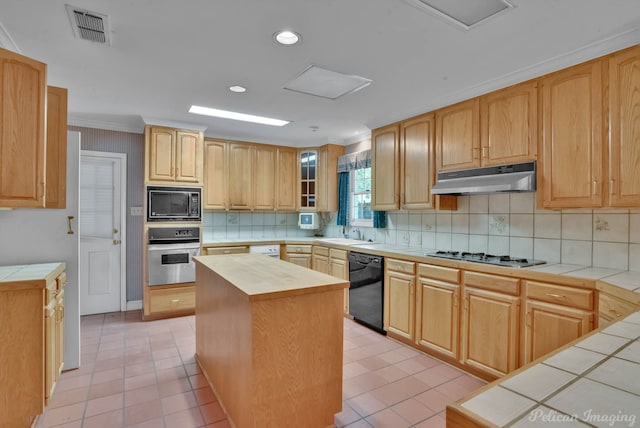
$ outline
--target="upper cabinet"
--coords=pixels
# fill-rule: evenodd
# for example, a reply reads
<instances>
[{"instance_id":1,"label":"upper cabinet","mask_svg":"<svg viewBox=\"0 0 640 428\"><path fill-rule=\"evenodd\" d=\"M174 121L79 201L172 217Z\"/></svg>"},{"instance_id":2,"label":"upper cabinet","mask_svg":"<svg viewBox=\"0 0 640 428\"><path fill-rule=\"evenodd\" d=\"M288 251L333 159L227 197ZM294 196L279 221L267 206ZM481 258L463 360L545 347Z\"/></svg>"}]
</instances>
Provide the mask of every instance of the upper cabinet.
<instances>
[{"instance_id":1,"label":"upper cabinet","mask_svg":"<svg viewBox=\"0 0 640 428\"><path fill-rule=\"evenodd\" d=\"M46 208L66 208L67 133L67 89L63 88L49 86L47 90L46 163L46 199L45 197Z\"/></svg>"},{"instance_id":2,"label":"upper cabinet","mask_svg":"<svg viewBox=\"0 0 640 428\"><path fill-rule=\"evenodd\" d=\"M314 149L300 149L298 158L299 188L299 204L298 209L304 211L337 211L337 161L338 157L344 154L344 147L330 144Z\"/></svg>"},{"instance_id":3,"label":"upper cabinet","mask_svg":"<svg viewBox=\"0 0 640 428\"><path fill-rule=\"evenodd\" d=\"M204 192L203 205L203 209L228 209L228 189L227 185L228 179L227 150L227 143L223 141L206 139L204 143L204 183L203 194Z\"/></svg>"},{"instance_id":4,"label":"upper cabinet","mask_svg":"<svg viewBox=\"0 0 640 428\"><path fill-rule=\"evenodd\" d=\"M399 186L400 130L399 124L392 124L372 131L372 176L373 180L372 185L372 210L387 210L399 209Z\"/></svg>"},{"instance_id":5,"label":"upper cabinet","mask_svg":"<svg viewBox=\"0 0 640 428\"><path fill-rule=\"evenodd\" d=\"M530 81L490 93L480 98L480 119L481 123L480 146L480 162L482 166L524 162L536 159L537 139L537 82Z\"/></svg>"},{"instance_id":6,"label":"upper cabinet","mask_svg":"<svg viewBox=\"0 0 640 428\"><path fill-rule=\"evenodd\" d=\"M156 126L147 126L145 130L145 158L146 162L145 167L146 172L145 177L147 183L188 183L198 185L203 183L203 134L197 131L179 130L171 128Z\"/></svg>"},{"instance_id":7,"label":"upper cabinet","mask_svg":"<svg viewBox=\"0 0 640 428\"><path fill-rule=\"evenodd\" d=\"M277 210L296 211L297 149L293 148L233 141L223 141L206 138L204 144L204 195L203 208L215 210Z\"/></svg>"},{"instance_id":8,"label":"upper cabinet","mask_svg":"<svg viewBox=\"0 0 640 428\"><path fill-rule=\"evenodd\" d=\"M615 207L640 207L640 45L632 48L613 55L609 59L609 100L610 146L609 161L609 205Z\"/></svg>"},{"instance_id":9,"label":"upper cabinet","mask_svg":"<svg viewBox=\"0 0 640 428\"><path fill-rule=\"evenodd\" d=\"M538 167L542 190L545 208L564 208L599 207L603 205L603 188L602 75L603 61L597 60L551 74L541 79L542 119L542 155Z\"/></svg>"},{"instance_id":10,"label":"upper cabinet","mask_svg":"<svg viewBox=\"0 0 640 428\"><path fill-rule=\"evenodd\" d=\"M476 167L480 165L479 114L479 99L475 98L436 111L436 162L438 171L463 169Z\"/></svg>"},{"instance_id":11,"label":"upper cabinet","mask_svg":"<svg viewBox=\"0 0 640 428\"><path fill-rule=\"evenodd\" d=\"M372 131L372 161L373 165L372 204L374 210L417 209L433 208L437 205L441 209L456 209L456 196L446 196L434 198L431 194L431 188L435 178L434 155L435 115L431 113L412 118L397 124L389 125Z\"/></svg>"},{"instance_id":12,"label":"upper cabinet","mask_svg":"<svg viewBox=\"0 0 640 428\"><path fill-rule=\"evenodd\" d=\"M7 50L0 49L0 207L45 207L45 147L46 77L46 64L34 60Z\"/></svg>"}]
</instances>

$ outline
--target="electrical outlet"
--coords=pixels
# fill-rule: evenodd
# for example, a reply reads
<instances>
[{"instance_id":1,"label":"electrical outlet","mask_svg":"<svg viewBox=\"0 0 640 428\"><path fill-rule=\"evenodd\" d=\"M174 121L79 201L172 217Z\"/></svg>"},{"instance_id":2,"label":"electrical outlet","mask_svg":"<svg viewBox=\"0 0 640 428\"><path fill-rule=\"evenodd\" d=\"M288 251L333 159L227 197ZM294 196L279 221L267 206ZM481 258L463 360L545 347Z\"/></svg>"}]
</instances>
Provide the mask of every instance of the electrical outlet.
<instances>
[{"instance_id":1,"label":"electrical outlet","mask_svg":"<svg viewBox=\"0 0 640 428\"><path fill-rule=\"evenodd\" d=\"M130 215L133 216L142 216L143 214L143 207L139 206L132 206L130 209Z\"/></svg>"}]
</instances>

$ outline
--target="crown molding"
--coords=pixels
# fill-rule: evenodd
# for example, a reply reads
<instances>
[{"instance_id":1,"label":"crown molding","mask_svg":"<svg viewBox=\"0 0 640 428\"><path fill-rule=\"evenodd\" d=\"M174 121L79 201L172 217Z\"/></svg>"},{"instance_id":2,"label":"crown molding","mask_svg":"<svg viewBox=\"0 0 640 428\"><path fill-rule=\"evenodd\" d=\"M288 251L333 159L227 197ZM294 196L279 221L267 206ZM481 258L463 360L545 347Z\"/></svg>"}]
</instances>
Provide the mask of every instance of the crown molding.
<instances>
[{"instance_id":1,"label":"crown molding","mask_svg":"<svg viewBox=\"0 0 640 428\"><path fill-rule=\"evenodd\" d=\"M100 129L133 133L140 134L144 134L144 124L136 125L128 123L104 121L92 119L89 119L77 116L72 113L68 113L68 125L82 127Z\"/></svg>"},{"instance_id":2,"label":"crown molding","mask_svg":"<svg viewBox=\"0 0 640 428\"><path fill-rule=\"evenodd\" d=\"M146 125L154 125L163 126L181 129L186 129L196 131L200 131L204 133L207 128L207 126L192 124L192 123L156 118L152 117L142 116L142 119Z\"/></svg>"}]
</instances>

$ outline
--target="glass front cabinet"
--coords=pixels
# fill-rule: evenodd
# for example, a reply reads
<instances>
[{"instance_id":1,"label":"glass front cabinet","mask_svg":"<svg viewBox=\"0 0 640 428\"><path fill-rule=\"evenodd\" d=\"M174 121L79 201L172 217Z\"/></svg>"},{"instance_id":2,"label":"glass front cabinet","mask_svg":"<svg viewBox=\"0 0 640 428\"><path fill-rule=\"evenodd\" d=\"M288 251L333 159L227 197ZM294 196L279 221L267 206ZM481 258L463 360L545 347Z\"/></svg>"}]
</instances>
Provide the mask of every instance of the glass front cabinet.
<instances>
[{"instance_id":1,"label":"glass front cabinet","mask_svg":"<svg viewBox=\"0 0 640 428\"><path fill-rule=\"evenodd\" d=\"M318 155L317 150L308 150L300 152L300 209L316 209L317 205L317 177Z\"/></svg>"}]
</instances>

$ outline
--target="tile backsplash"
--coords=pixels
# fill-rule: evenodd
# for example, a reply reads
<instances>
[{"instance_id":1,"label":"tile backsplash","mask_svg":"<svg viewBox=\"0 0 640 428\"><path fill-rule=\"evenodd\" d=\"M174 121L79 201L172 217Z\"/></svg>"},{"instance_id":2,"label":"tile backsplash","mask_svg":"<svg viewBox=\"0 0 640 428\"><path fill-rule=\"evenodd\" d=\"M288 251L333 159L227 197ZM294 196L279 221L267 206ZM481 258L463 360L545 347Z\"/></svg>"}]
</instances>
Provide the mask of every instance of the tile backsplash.
<instances>
[{"instance_id":1,"label":"tile backsplash","mask_svg":"<svg viewBox=\"0 0 640 428\"><path fill-rule=\"evenodd\" d=\"M515 193L511 194L478 195L458 197L458 211L400 211L388 212L387 229L348 226L345 230L351 237L355 237L357 228L365 240L370 239L375 242L403 246L417 247L430 250L454 250L500 254L544 260L550 263L564 263L627 270L640 271L640 210L565 210L559 211L535 210L535 193ZM343 228L335 224L335 214L325 230L325 237L343 237Z\"/></svg>"},{"instance_id":2,"label":"tile backsplash","mask_svg":"<svg viewBox=\"0 0 640 428\"><path fill-rule=\"evenodd\" d=\"M280 238L313 236L313 231L299 229L297 224L298 220L298 212L229 212L205 211L203 218L203 242L218 241L222 240Z\"/></svg>"},{"instance_id":3,"label":"tile backsplash","mask_svg":"<svg viewBox=\"0 0 640 428\"><path fill-rule=\"evenodd\" d=\"M535 210L535 193L458 196L458 211L394 211L388 213L387 229L346 226L345 231L352 238L358 237L357 228L363 239L381 243L435 250L453 250L491 253L538 259L553 263L564 263L636 271L640 271L640 210ZM297 227L298 216L297 212L229 212L207 211L203 217L203 238L205 242L225 240L300 237L312 237L315 231L302 230ZM336 226L336 214L331 212L330 221L323 232L326 237L343 237L343 226Z\"/></svg>"}]
</instances>

